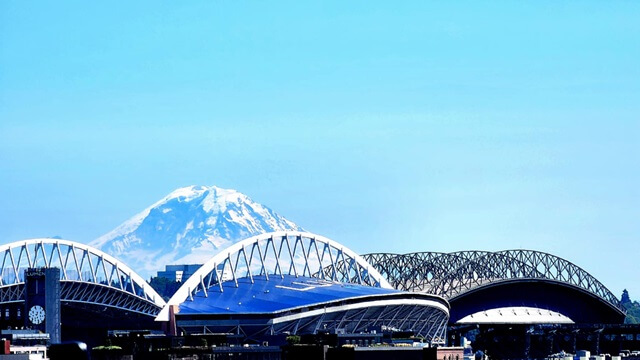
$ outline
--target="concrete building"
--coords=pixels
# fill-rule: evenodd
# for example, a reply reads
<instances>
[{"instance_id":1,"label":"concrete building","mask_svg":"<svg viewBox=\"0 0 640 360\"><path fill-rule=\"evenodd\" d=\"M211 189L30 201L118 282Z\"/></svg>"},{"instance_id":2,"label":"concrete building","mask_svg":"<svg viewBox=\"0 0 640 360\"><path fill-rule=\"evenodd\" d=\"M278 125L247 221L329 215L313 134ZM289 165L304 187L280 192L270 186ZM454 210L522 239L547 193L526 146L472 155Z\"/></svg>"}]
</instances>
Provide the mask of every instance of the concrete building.
<instances>
[{"instance_id":1,"label":"concrete building","mask_svg":"<svg viewBox=\"0 0 640 360\"><path fill-rule=\"evenodd\" d=\"M166 278L166 279L177 282L181 282L187 279L197 271L203 264L181 264L179 265L165 265L165 271L158 271L157 274L158 277Z\"/></svg>"}]
</instances>

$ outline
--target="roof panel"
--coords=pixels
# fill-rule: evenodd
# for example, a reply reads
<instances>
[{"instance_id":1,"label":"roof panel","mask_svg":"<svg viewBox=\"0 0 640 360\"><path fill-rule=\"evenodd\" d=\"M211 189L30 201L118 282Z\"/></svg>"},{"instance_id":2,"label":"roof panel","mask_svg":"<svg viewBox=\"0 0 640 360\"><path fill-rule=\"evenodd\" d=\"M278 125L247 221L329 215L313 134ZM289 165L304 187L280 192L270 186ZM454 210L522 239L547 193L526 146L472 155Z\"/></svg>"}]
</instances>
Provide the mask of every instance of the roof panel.
<instances>
[{"instance_id":1,"label":"roof panel","mask_svg":"<svg viewBox=\"0 0 640 360\"><path fill-rule=\"evenodd\" d=\"M398 290L327 281L314 278L285 275L284 277L276 276L270 276L268 281L264 276L253 276L253 284L248 277L238 278L238 288L233 281L227 281L223 283L223 293L216 287L209 288L207 298L201 290L193 297L193 301L187 300L178 305L180 315L192 314L274 313L288 309L314 305L320 303L365 296L370 296L403 293Z\"/></svg>"}]
</instances>

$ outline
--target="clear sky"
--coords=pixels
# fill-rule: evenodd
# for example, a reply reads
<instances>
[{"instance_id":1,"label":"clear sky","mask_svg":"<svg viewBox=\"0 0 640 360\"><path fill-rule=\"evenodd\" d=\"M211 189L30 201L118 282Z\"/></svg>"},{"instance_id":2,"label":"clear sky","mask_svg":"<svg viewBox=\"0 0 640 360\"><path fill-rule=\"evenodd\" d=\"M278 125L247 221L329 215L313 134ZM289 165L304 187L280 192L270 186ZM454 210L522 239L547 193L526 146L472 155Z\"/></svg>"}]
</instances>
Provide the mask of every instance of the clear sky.
<instances>
[{"instance_id":1,"label":"clear sky","mask_svg":"<svg viewBox=\"0 0 640 360\"><path fill-rule=\"evenodd\" d=\"M463 1L457 2L296 1L284 2L201 1L101 2L71 1L0 1L0 243L52 235L83 242L97 238L176 188L196 184L238 189L307 229L345 244L358 252L389 252L526 249L546 251L565 258L588 270L619 296L626 287L634 300L640 297L640 1Z\"/></svg>"}]
</instances>

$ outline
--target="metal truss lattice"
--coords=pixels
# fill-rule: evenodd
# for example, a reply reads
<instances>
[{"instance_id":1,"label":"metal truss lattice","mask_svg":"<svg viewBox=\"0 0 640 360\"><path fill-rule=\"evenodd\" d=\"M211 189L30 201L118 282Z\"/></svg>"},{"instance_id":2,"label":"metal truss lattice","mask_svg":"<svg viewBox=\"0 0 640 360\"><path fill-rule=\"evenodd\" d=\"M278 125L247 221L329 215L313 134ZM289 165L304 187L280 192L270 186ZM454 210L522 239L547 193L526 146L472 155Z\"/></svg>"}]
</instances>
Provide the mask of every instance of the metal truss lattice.
<instances>
[{"instance_id":1,"label":"metal truss lattice","mask_svg":"<svg viewBox=\"0 0 640 360\"><path fill-rule=\"evenodd\" d=\"M450 253L422 252L403 254L379 253L366 254L362 257L379 271L396 289L433 294L452 300L468 291L493 283L518 279L541 279L554 281L576 287L595 295L604 301L623 311L624 309L617 298L599 281L580 267L566 260L548 253L529 250L506 250L497 252L477 251L466 251Z\"/></svg>"},{"instance_id":2,"label":"metal truss lattice","mask_svg":"<svg viewBox=\"0 0 640 360\"><path fill-rule=\"evenodd\" d=\"M60 268L61 292L61 302L77 302L107 306L152 316L156 315L165 304L164 300L138 275L129 268L109 255L87 245L66 240L54 239L33 239L6 244L0 247L0 303L18 302L24 300L24 270L30 267Z\"/></svg>"},{"instance_id":3,"label":"metal truss lattice","mask_svg":"<svg viewBox=\"0 0 640 360\"><path fill-rule=\"evenodd\" d=\"M318 235L302 232L275 232L249 238L233 245L214 256L188 279L187 279L167 304L176 305L191 299L200 291L206 298L211 288L224 292L222 282L233 281L238 288L238 278L247 277L253 284L253 276L264 276L268 279L274 276L283 277L287 275L312 277L332 281L358 284L379 287L391 288L391 286L381 274L353 251L334 241ZM168 310L166 307L158 317L158 320L168 320Z\"/></svg>"}]
</instances>

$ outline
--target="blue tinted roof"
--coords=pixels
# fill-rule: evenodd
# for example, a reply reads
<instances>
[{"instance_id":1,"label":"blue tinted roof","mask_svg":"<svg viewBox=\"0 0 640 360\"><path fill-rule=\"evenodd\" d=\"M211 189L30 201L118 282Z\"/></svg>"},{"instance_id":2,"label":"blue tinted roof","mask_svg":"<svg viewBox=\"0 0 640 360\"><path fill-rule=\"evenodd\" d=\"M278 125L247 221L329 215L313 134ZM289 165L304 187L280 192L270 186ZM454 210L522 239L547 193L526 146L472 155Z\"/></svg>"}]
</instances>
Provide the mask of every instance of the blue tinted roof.
<instances>
[{"instance_id":1,"label":"blue tinted roof","mask_svg":"<svg viewBox=\"0 0 640 360\"><path fill-rule=\"evenodd\" d=\"M253 276L254 284L247 278L239 278L237 288L232 280L223 283L223 292L216 286L210 288L206 298L200 290L192 301L188 299L179 305L179 315L198 314L271 313L293 308L357 297L403 293L402 291L352 284L338 283L313 278L285 275L283 279L279 276L270 276L268 282L264 276Z\"/></svg>"}]
</instances>

